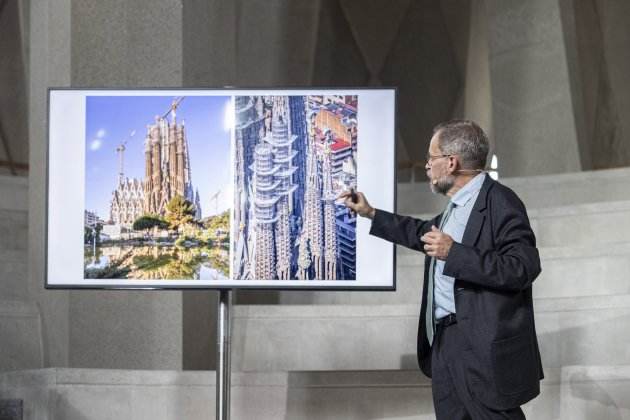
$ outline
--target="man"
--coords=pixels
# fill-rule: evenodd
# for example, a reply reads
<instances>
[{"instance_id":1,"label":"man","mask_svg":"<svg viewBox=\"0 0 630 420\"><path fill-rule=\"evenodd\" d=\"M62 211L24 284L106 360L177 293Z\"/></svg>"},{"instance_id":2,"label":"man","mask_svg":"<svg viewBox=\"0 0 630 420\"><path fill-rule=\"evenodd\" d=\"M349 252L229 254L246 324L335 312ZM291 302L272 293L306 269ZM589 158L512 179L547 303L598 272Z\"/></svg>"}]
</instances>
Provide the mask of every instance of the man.
<instances>
[{"instance_id":1,"label":"man","mask_svg":"<svg viewBox=\"0 0 630 420\"><path fill-rule=\"evenodd\" d=\"M481 128L471 121L455 120L437 126L434 130L425 166L432 191L450 197L449 204L443 214L429 221L390 213L371 207L362 193L344 192L345 204L360 215L372 219L371 234L426 254L418 338L418 361L423 372L432 379L434 406L438 420L483 419L525 419L520 406L539 394L539 381L543 376L535 329L532 298L532 284L541 271L536 242L523 204L513 191L494 180L484 172L489 147L487 137Z\"/></svg>"}]
</instances>

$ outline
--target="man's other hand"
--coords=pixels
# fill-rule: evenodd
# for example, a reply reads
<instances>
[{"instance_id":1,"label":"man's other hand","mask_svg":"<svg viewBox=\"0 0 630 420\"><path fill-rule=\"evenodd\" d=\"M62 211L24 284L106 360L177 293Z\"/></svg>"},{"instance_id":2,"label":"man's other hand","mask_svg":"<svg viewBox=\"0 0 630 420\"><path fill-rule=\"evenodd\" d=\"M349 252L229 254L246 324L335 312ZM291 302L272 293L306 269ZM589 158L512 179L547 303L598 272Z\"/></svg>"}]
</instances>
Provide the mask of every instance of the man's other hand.
<instances>
[{"instance_id":1,"label":"man's other hand","mask_svg":"<svg viewBox=\"0 0 630 420\"><path fill-rule=\"evenodd\" d=\"M373 219L375 214L375 209L370 206L363 193L359 192L354 193L356 196L356 202L353 202L352 198L353 192L351 191L345 191L336 198L340 199L344 199L344 204L353 211L361 216Z\"/></svg>"},{"instance_id":2,"label":"man's other hand","mask_svg":"<svg viewBox=\"0 0 630 420\"><path fill-rule=\"evenodd\" d=\"M424 249L427 255L434 257L440 260L446 260L452 245L454 241L451 236L440 231L436 226L432 226L431 231L427 233L420 238L425 244Z\"/></svg>"}]
</instances>

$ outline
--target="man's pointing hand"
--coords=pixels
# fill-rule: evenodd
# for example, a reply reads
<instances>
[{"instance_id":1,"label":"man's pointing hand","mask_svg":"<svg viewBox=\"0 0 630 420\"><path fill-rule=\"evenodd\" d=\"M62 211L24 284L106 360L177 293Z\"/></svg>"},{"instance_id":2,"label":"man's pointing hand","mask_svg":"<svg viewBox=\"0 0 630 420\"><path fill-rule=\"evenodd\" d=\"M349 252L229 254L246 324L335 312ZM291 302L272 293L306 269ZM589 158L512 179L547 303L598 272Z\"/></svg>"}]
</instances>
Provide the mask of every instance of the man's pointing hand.
<instances>
[{"instance_id":1,"label":"man's pointing hand","mask_svg":"<svg viewBox=\"0 0 630 420\"><path fill-rule=\"evenodd\" d=\"M353 193L353 191L345 191L336 198L340 199L344 199L344 204L349 208L361 216L366 217L372 219L374 218L375 210L374 208L370 206L363 193L359 192ZM356 202L353 202L352 198L353 194L356 196Z\"/></svg>"}]
</instances>

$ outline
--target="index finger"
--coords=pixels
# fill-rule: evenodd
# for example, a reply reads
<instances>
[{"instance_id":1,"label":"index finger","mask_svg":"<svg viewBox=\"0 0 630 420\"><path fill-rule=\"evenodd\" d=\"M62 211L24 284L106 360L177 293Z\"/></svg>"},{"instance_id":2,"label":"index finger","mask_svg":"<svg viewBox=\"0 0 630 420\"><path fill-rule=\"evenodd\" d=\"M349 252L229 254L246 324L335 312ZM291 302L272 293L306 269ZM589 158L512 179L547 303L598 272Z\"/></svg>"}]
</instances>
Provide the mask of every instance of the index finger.
<instances>
[{"instance_id":1,"label":"index finger","mask_svg":"<svg viewBox=\"0 0 630 420\"><path fill-rule=\"evenodd\" d=\"M351 201L353 200L350 197L346 197L344 201L343 202L344 205L349 208L356 211L357 204Z\"/></svg>"},{"instance_id":2,"label":"index finger","mask_svg":"<svg viewBox=\"0 0 630 420\"><path fill-rule=\"evenodd\" d=\"M432 244L438 241L437 237L436 237L432 235L426 234L421 237L421 241L422 241L428 244Z\"/></svg>"},{"instance_id":3,"label":"index finger","mask_svg":"<svg viewBox=\"0 0 630 420\"><path fill-rule=\"evenodd\" d=\"M441 232L437 231L439 232L434 231L430 231L426 233L425 232L424 236L437 239L441 234Z\"/></svg>"}]
</instances>

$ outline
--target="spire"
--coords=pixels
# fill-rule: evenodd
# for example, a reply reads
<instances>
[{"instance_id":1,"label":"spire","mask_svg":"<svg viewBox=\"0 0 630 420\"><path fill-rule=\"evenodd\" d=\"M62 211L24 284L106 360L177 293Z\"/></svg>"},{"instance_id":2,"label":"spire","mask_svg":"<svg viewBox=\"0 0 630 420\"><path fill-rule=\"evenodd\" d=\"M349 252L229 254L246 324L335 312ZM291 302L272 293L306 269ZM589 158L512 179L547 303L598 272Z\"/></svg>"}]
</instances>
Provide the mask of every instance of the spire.
<instances>
[{"instance_id":1,"label":"spire","mask_svg":"<svg viewBox=\"0 0 630 420\"><path fill-rule=\"evenodd\" d=\"M116 149L117 154L118 152L119 160L119 167L118 180L118 184L122 184L122 183L124 179L124 152L126 149L124 143L121 143Z\"/></svg>"},{"instance_id":2,"label":"spire","mask_svg":"<svg viewBox=\"0 0 630 420\"><path fill-rule=\"evenodd\" d=\"M195 192L195 204L194 202L196 212L195 217L197 220L201 219L202 215L202 213L200 201L200 197L198 187Z\"/></svg>"}]
</instances>

